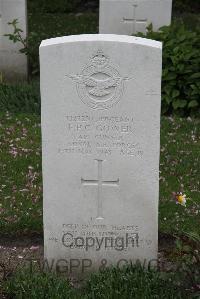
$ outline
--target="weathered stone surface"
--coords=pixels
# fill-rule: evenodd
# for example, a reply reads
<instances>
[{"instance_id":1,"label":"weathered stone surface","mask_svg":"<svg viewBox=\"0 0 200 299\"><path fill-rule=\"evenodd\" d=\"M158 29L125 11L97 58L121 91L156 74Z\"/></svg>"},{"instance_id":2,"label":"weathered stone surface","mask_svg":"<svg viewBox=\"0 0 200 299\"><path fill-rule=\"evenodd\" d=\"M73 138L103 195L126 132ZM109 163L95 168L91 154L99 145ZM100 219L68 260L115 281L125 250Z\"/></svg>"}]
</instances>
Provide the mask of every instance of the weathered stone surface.
<instances>
[{"instance_id":1,"label":"weathered stone surface","mask_svg":"<svg viewBox=\"0 0 200 299\"><path fill-rule=\"evenodd\" d=\"M72 275L76 272L83 274L93 270L97 270L102 266L119 265L139 259L147 262L157 257L159 170L159 146L161 87L161 43L150 40L125 36L109 35L82 35L76 36L62 37L43 41L40 47L42 112L43 181L44 187L44 221L45 257L55 266L66 267L66 271Z\"/></svg>"}]
</instances>

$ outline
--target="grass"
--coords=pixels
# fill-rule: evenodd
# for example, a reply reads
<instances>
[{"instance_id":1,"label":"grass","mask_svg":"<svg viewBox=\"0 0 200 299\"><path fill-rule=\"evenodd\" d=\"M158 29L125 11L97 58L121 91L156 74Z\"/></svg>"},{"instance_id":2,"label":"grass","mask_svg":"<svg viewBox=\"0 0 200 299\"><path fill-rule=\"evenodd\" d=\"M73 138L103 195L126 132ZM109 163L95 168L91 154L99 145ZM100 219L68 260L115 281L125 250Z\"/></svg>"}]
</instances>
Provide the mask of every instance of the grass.
<instances>
[{"instance_id":1,"label":"grass","mask_svg":"<svg viewBox=\"0 0 200 299\"><path fill-rule=\"evenodd\" d=\"M17 234L37 232L42 233L42 186L41 163L41 145L40 116L32 114L21 114L1 113L0 118L0 171L1 175L0 180L0 230L1 234ZM199 223L200 203L200 158L199 153L200 147L200 119L186 119L175 117L162 117L161 126L161 149L160 172L160 196L159 219L159 231L174 234L181 234L186 231L200 233ZM183 191L190 199L185 207L176 204L172 196L172 191Z\"/></svg>"},{"instance_id":2,"label":"grass","mask_svg":"<svg viewBox=\"0 0 200 299\"><path fill-rule=\"evenodd\" d=\"M163 118L161 124L161 148L160 171L160 202L159 217L160 231L172 233L181 233L185 231L195 231L200 232L198 222L200 210L200 128L200 120L180 118L172 118ZM182 206L174 204L174 199L172 199L171 194L174 191L181 191L185 193L189 199L186 208Z\"/></svg>"},{"instance_id":3,"label":"grass","mask_svg":"<svg viewBox=\"0 0 200 299\"><path fill-rule=\"evenodd\" d=\"M65 299L69 298L71 299L75 298L74 291L68 282L63 278L52 274L54 273L43 273L38 271L30 272L28 268L26 269L21 269L16 272L9 280L3 283L1 288L4 295L9 296L9 298L22 299L27 299L25 298L34 299L41 299L39 298L46 299Z\"/></svg>"},{"instance_id":4,"label":"grass","mask_svg":"<svg viewBox=\"0 0 200 299\"><path fill-rule=\"evenodd\" d=\"M29 113L35 113L40 114L40 97L39 82L37 81L33 81L28 84L29 83L23 83L19 84L19 83L14 85L0 84L0 111L3 112L10 111L8 112L13 112L22 113L20 112Z\"/></svg>"},{"instance_id":5,"label":"grass","mask_svg":"<svg viewBox=\"0 0 200 299\"><path fill-rule=\"evenodd\" d=\"M35 271L31 273L27 270L18 272L4 284L4 290L6 294L16 299L27 299L25 298L36 299L40 298L47 299L79 299L129 299L133 298L138 299L147 299L164 298L172 299L187 298L182 285L181 287L174 283L173 276L168 274L163 275L156 271L150 270L148 271L138 266L124 267L123 269L115 268L107 269L97 274L93 274L86 282L85 285L75 289L71 283L63 278L51 273L44 273Z\"/></svg>"},{"instance_id":6,"label":"grass","mask_svg":"<svg viewBox=\"0 0 200 299\"><path fill-rule=\"evenodd\" d=\"M0 151L0 171L1 175L0 180L0 230L1 234L5 233L12 234L19 232L35 231L39 232L42 231L42 194L41 163L41 154L40 145L41 141L40 132L40 120L39 116L28 114L17 114L17 115L6 113L0 115L0 140L1 144Z\"/></svg>"},{"instance_id":7,"label":"grass","mask_svg":"<svg viewBox=\"0 0 200 299\"><path fill-rule=\"evenodd\" d=\"M106 270L99 274L93 274L89 280L86 284L85 290L86 294L85 299L113 299L111 298L120 299L124 299L133 298L137 299L170 298L187 298L182 291L181 293L180 287L175 286L172 282L172 276L168 275L163 275L157 271L151 270L145 271L143 267L137 266L132 266L128 267L125 267L121 269L117 268L106 269Z\"/></svg>"}]
</instances>

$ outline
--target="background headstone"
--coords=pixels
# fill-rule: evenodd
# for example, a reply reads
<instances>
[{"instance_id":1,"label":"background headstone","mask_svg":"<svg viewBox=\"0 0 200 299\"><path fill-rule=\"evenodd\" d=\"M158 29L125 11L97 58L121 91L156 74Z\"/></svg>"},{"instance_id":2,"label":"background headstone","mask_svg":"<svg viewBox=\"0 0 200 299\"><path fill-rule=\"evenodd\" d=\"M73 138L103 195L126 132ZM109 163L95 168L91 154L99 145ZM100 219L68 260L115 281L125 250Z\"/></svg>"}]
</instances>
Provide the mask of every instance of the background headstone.
<instances>
[{"instance_id":1,"label":"background headstone","mask_svg":"<svg viewBox=\"0 0 200 299\"><path fill-rule=\"evenodd\" d=\"M13 41L10 41L9 38L3 35L6 34L13 33L13 28L6 23L11 22L15 19L18 19L19 23L17 27L23 30L22 35L25 39L27 34L26 15L26 0L0 0L0 72L3 79L10 80L14 80L14 81L27 79L27 59L26 55L19 52L19 50L23 48L23 45L20 43L13 43Z\"/></svg>"},{"instance_id":2,"label":"background headstone","mask_svg":"<svg viewBox=\"0 0 200 299\"><path fill-rule=\"evenodd\" d=\"M121 266L125 263L134 262L138 259L144 263L157 258L158 213L159 173L159 146L161 87L161 43L156 41L119 35L83 35L77 36L62 37L43 41L40 48L42 116L42 136L43 156L44 224L45 256L51 265L67 269L70 275L75 272L84 273L90 270L95 270L111 264Z\"/></svg>"},{"instance_id":3,"label":"background headstone","mask_svg":"<svg viewBox=\"0 0 200 299\"><path fill-rule=\"evenodd\" d=\"M100 0L100 9L99 28L99 32L103 34L120 34L133 35L139 32L145 33L148 25L152 23L154 32L156 31L161 27L165 25L170 25L171 21L172 0Z\"/></svg>"}]
</instances>

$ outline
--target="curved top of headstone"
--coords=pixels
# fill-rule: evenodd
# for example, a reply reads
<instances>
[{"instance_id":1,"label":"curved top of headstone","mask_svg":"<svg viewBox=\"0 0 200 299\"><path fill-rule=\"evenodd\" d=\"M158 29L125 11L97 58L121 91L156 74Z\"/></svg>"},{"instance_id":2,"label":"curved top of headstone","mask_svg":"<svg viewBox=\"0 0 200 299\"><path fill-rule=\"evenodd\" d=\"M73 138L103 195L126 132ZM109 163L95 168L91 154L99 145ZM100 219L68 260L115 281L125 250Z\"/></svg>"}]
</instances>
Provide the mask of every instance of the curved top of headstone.
<instances>
[{"instance_id":1,"label":"curved top of headstone","mask_svg":"<svg viewBox=\"0 0 200 299\"><path fill-rule=\"evenodd\" d=\"M62 43L83 42L101 41L112 42L116 42L125 43L136 44L157 48L162 48L162 43L154 40L139 37L122 35L110 34L85 34L81 35L74 35L59 37L54 38L45 40L42 41L40 47L44 47L48 46L62 44Z\"/></svg>"}]
</instances>

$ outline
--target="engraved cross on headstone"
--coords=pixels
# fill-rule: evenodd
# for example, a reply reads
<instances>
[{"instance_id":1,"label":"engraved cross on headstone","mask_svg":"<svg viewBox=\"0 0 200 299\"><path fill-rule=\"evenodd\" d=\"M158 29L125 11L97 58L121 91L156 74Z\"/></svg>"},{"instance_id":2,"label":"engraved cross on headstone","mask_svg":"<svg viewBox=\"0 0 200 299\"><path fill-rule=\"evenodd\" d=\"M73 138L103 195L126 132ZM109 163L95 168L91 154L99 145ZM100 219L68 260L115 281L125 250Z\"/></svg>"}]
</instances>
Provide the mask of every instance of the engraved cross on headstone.
<instances>
[{"instance_id":1,"label":"engraved cross on headstone","mask_svg":"<svg viewBox=\"0 0 200 299\"><path fill-rule=\"evenodd\" d=\"M125 18L124 16L123 21L125 23L132 23L132 34L138 33L137 32L137 24L144 24L146 28L147 23L147 19L137 19L136 15L136 11L138 6L138 4L134 2L133 5L133 18Z\"/></svg>"},{"instance_id":2,"label":"engraved cross on headstone","mask_svg":"<svg viewBox=\"0 0 200 299\"><path fill-rule=\"evenodd\" d=\"M102 187L105 186L111 186L116 187L114 186L119 186L119 180L120 179L107 181L103 180L102 175L102 168L103 160L95 160L98 164L98 176L97 180L88 180L81 178L81 181L82 185L86 185L89 186L94 185L98 187L97 192L97 219L103 219L102 204Z\"/></svg>"}]
</instances>

